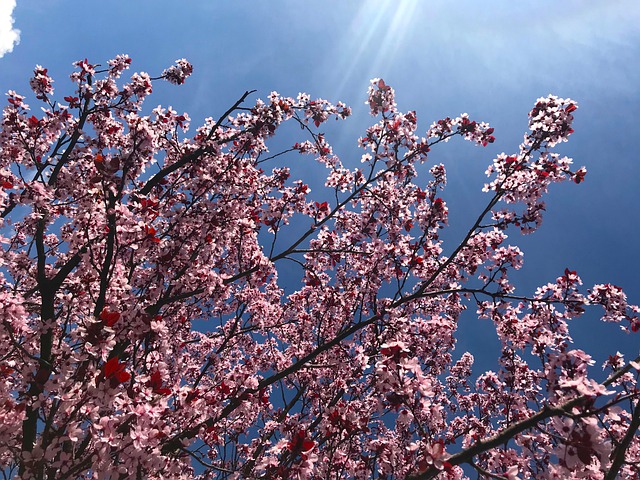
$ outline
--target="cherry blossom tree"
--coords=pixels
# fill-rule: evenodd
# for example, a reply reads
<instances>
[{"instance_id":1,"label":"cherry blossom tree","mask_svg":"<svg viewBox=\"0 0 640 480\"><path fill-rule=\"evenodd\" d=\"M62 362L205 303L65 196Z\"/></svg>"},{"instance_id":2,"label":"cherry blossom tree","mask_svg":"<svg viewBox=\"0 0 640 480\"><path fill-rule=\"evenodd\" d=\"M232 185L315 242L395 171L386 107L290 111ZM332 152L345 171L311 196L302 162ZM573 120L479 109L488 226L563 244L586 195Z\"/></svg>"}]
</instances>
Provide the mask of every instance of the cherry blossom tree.
<instances>
[{"instance_id":1,"label":"cherry blossom tree","mask_svg":"<svg viewBox=\"0 0 640 480\"><path fill-rule=\"evenodd\" d=\"M247 106L252 92L246 92L228 110L189 133L189 116L161 106L144 115L142 105L157 80L182 85L193 68L183 59L154 79L144 72L119 80L132 61L122 54L103 67L84 61L76 62L69 96L57 98L47 69L37 66L30 85L43 109L31 110L22 95L9 91L0 132L0 463L5 478L256 478L459 479L468 475L496 479L638 478L640 466L638 352L612 352L599 375L590 354L573 347L569 326L588 309L600 311L612 334L634 334L640 327L638 312L618 286L604 283L585 290L577 273L560 266L559 277L528 295L517 293L509 275L523 264L522 251L506 239L537 230L541 222L549 184L584 180L586 171L552 150L571 135L576 102L551 96L538 99L529 115L529 131L515 151L497 156L487 170L487 203L454 248L441 240L449 209L441 196L447 174L432 152L456 136L482 146L494 141L493 128L463 115L434 122L423 136L417 135L417 113L397 111L393 88L374 78L368 90L368 106L376 121L358 141L362 158L340 160L320 129L326 121L348 117L350 108L302 94L293 99L274 93ZM493 322L501 347L496 353L497 371L473 372L474 356L455 350L458 320L465 309L477 310L478 321ZM291 179L285 160L320 162L326 169L327 198L315 198L304 179ZM290 148L269 153L270 139L285 121L300 126ZM301 273L297 284L283 285L283 268Z\"/></svg>"}]
</instances>

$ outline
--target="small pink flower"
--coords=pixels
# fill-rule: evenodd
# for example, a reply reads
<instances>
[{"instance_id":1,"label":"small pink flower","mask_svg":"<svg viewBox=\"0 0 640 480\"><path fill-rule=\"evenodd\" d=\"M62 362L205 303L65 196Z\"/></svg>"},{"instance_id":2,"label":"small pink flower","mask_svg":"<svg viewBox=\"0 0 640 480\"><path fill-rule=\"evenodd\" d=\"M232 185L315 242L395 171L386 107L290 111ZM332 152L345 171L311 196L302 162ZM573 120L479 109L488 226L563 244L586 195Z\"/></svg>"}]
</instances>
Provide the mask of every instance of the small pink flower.
<instances>
[{"instance_id":1,"label":"small pink flower","mask_svg":"<svg viewBox=\"0 0 640 480\"><path fill-rule=\"evenodd\" d=\"M445 453L444 444L441 440L430 445L427 445L424 450L424 459L428 465L432 466L439 470L443 470L449 465L446 459L449 456Z\"/></svg>"},{"instance_id":2,"label":"small pink flower","mask_svg":"<svg viewBox=\"0 0 640 480\"><path fill-rule=\"evenodd\" d=\"M185 59L180 59L175 62L176 64L163 71L162 76L164 78L171 83L177 85L183 84L187 78L192 74L193 70L193 66Z\"/></svg>"},{"instance_id":3,"label":"small pink flower","mask_svg":"<svg viewBox=\"0 0 640 480\"><path fill-rule=\"evenodd\" d=\"M52 94L54 90L52 84L53 80L48 74L48 70L38 65L34 70L34 76L30 80L30 85L32 89L36 95L36 98L43 100L47 98L47 96Z\"/></svg>"},{"instance_id":4,"label":"small pink flower","mask_svg":"<svg viewBox=\"0 0 640 480\"><path fill-rule=\"evenodd\" d=\"M505 476L507 480L519 480L518 474L519 470L517 466L510 466L505 473Z\"/></svg>"}]
</instances>

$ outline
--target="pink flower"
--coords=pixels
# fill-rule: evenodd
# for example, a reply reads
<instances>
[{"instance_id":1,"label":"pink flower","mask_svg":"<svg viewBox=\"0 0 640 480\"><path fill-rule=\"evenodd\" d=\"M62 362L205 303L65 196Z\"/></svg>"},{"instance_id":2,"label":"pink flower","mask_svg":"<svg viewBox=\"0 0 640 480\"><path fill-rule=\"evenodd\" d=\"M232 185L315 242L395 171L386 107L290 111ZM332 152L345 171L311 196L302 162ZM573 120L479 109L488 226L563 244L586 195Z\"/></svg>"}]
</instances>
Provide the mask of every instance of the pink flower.
<instances>
[{"instance_id":1,"label":"pink flower","mask_svg":"<svg viewBox=\"0 0 640 480\"><path fill-rule=\"evenodd\" d=\"M369 88L369 98L367 102L370 108L371 115L377 115L383 112L393 112L395 109L394 90L381 79L373 79Z\"/></svg>"},{"instance_id":2,"label":"pink flower","mask_svg":"<svg viewBox=\"0 0 640 480\"><path fill-rule=\"evenodd\" d=\"M609 464L612 449L633 427L630 396L637 391L637 372L629 370L621 352L610 357L605 367L618 373L604 386L590 378L591 356L573 347L569 322L592 304L604 308L603 320L621 322L628 332L640 330L639 307L629 304L622 289L612 284L597 285L585 296L578 273L562 266L559 277L530 294L515 291L512 272L522 267L525 254L506 236L511 226L529 234L543 221L546 192L554 182L582 182L585 172L549 148L571 135L575 101L553 97L539 99L529 117L530 132L512 152L497 155L487 170L490 199L459 245L445 229L453 202L445 191L448 174L442 164L420 165L431 152L456 136L484 146L494 141L492 127L465 114L434 121L423 137L418 136L418 113L398 111L392 87L375 78L368 90L369 110L378 117L359 139L363 159L341 158L319 126L350 115L349 107L301 94L291 99L272 91L266 100L249 101L247 92L218 122L222 109L189 134L189 117L168 107L144 108L156 78L180 85L194 71L189 61L179 60L159 77L134 72L129 82L118 80L132 61L120 54L105 67L77 61L73 88L59 105L50 100L53 79L39 66L29 83L45 108L36 115L16 92L9 92L0 131L0 459L24 478L42 476L37 461L64 476L112 478L135 474L142 477L192 478L195 468L226 478L404 478L428 471L451 479L464 477L444 448L470 453L489 474L512 480L539 474L550 478L595 477ZM461 350L465 309L471 307L493 332L486 345L495 348L496 371L475 370L473 356ZM311 156L322 168L278 164L298 155ZM288 121L296 140L273 141ZM627 455L634 460L639 452L633 441ZM607 399L595 398L615 391L621 395ZM630 477L631 461L619 474ZM552 418L537 413L567 413Z\"/></svg>"},{"instance_id":3,"label":"pink flower","mask_svg":"<svg viewBox=\"0 0 640 480\"><path fill-rule=\"evenodd\" d=\"M442 470L450 466L446 460L448 456L445 452L444 445L443 441L439 441L431 444L427 444L424 448L423 452L424 456L424 460L427 465L432 466L439 470Z\"/></svg>"},{"instance_id":4,"label":"pink flower","mask_svg":"<svg viewBox=\"0 0 640 480\"><path fill-rule=\"evenodd\" d=\"M507 480L519 480L518 474L520 469L516 466L510 466L504 474Z\"/></svg>"},{"instance_id":5,"label":"pink flower","mask_svg":"<svg viewBox=\"0 0 640 480\"><path fill-rule=\"evenodd\" d=\"M193 71L193 67L187 60L183 58L175 61L176 65L172 66L167 69L163 70L162 77L168 81L173 84L179 85L184 83L187 77L191 75Z\"/></svg>"},{"instance_id":6,"label":"pink flower","mask_svg":"<svg viewBox=\"0 0 640 480\"><path fill-rule=\"evenodd\" d=\"M109 69L109 75L113 78L119 78L123 71L129 68L132 60L129 56L125 54L126 55L118 55L113 59L108 61Z\"/></svg>"},{"instance_id":7,"label":"pink flower","mask_svg":"<svg viewBox=\"0 0 640 480\"><path fill-rule=\"evenodd\" d=\"M31 88L36 95L36 98L43 100L53 93L54 90L52 84L53 80L48 74L48 70L38 65L34 71L34 76L30 80L30 84Z\"/></svg>"}]
</instances>

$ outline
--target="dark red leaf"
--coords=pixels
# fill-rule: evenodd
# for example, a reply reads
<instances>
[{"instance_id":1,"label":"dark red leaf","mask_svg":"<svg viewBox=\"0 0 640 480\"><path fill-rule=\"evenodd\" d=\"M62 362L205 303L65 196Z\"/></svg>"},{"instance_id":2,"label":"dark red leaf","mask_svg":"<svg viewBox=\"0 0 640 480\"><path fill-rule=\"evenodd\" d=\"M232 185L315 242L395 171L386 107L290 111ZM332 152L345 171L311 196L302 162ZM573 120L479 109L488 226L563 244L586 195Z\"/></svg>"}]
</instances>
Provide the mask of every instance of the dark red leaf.
<instances>
[{"instance_id":1,"label":"dark red leaf","mask_svg":"<svg viewBox=\"0 0 640 480\"><path fill-rule=\"evenodd\" d=\"M117 372L119 368L123 367L120 365L117 357L112 357L104 364L103 369L103 373L106 378L110 378L111 377Z\"/></svg>"},{"instance_id":2,"label":"dark red leaf","mask_svg":"<svg viewBox=\"0 0 640 480\"><path fill-rule=\"evenodd\" d=\"M120 313L116 312L111 312L105 309L101 312L100 316L100 320L107 326L110 327L114 326L116 322L120 319Z\"/></svg>"},{"instance_id":3,"label":"dark red leaf","mask_svg":"<svg viewBox=\"0 0 640 480\"><path fill-rule=\"evenodd\" d=\"M302 451L308 451L312 450L315 446L315 442L311 440L307 439L302 441Z\"/></svg>"}]
</instances>

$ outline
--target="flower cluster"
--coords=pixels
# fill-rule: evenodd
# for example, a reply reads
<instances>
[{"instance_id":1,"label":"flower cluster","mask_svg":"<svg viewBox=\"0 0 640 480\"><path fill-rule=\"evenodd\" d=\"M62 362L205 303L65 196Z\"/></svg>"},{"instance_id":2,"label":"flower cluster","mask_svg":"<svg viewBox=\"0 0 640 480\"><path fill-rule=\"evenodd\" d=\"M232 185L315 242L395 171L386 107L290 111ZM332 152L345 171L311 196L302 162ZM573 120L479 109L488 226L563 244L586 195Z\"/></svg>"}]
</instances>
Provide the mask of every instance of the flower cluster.
<instances>
[{"instance_id":1,"label":"flower cluster","mask_svg":"<svg viewBox=\"0 0 640 480\"><path fill-rule=\"evenodd\" d=\"M128 55L124 54L125 55L118 55L113 59L108 61L109 69L109 76L116 79L120 77L123 71L129 68L132 60Z\"/></svg>"},{"instance_id":2,"label":"flower cluster","mask_svg":"<svg viewBox=\"0 0 640 480\"><path fill-rule=\"evenodd\" d=\"M605 311L603 318L604 321L619 323L625 320L629 322L629 327L632 332L638 332L640 329L640 320L638 316L640 309L638 306L628 304L627 297L622 288L611 284L598 284L593 287L588 296L588 299L591 304L601 305Z\"/></svg>"},{"instance_id":3,"label":"flower cluster","mask_svg":"<svg viewBox=\"0 0 640 480\"><path fill-rule=\"evenodd\" d=\"M183 59L176 60L175 65L168 68L163 71L162 76L164 78L169 82L176 85L180 85L184 83L186 79L193 73L193 67L190 62L183 58Z\"/></svg>"},{"instance_id":4,"label":"flower cluster","mask_svg":"<svg viewBox=\"0 0 640 480\"><path fill-rule=\"evenodd\" d=\"M334 105L323 99L312 100L306 95L302 94L298 96L298 102L304 105L304 115L306 120L312 120L315 127L319 127L321 123L323 123L331 116L335 116L336 119L343 119L351 115L351 109L341 102Z\"/></svg>"},{"instance_id":5,"label":"flower cluster","mask_svg":"<svg viewBox=\"0 0 640 480\"><path fill-rule=\"evenodd\" d=\"M48 75L48 70L38 65L34 70L34 76L30 80L30 84L32 91L36 94L36 98L40 100L45 100L49 96L53 94L54 90L52 85L54 80Z\"/></svg>"},{"instance_id":6,"label":"flower cluster","mask_svg":"<svg viewBox=\"0 0 640 480\"><path fill-rule=\"evenodd\" d=\"M458 244L442 233L450 218L444 165L421 166L454 136L485 146L494 140L492 127L463 115L434 122L423 137L417 136L418 112L397 110L393 89L379 78L371 82L367 104L378 120L359 138L363 162L348 164L320 126L329 120L347 118L348 106L303 94L290 98L274 92L250 104L248 91L221 118L215 115L191 132L189 115L161 105L144 114L143 104L158 79L181 85L193 70L183 59L157 77L141 72L120 80L132 60L121 54L102 68L85 60L75 63L73 92L56 103L47 70L38 66L29 84L46 108L35 115L20 95L9 91L0 129L0 469L23 478L118 478L133 474L146 478L467 478L468 470L484 478L638 478L640 440L637 435L640 361L616 352L603 362L610 375L606 380L591 371L597 358L572 345L572 328L591 305L604 308L603 321L617 323L630 335L640 329L639 309L618 286L603 283L584 291L579 274L569 268L528 296L517 291L512 272L523 267L524 254L506 233L511 226L532 232L541 222L546 191L552 182L583 182L586 173L550 149L570 135L575 102L554 97L539 100L530 115L530 131L516 153L498 155L488 169L490 201ZM456 351L463 312L471 307L496 330L495 369L483 372L471 353ZM295 178L309 160L321 164L322 178ZM286 122L294 123L293 138L281 143L272 139ZM300 156L291 168L274 162Z\"/></svg>"},{"instance_id":7,"label":"flower cluster","mask_svg":"<svg viewBox=\"0 0 640 480\"><path fill-rule=\"evenodd\" d=\"M573 112L577 110L577 103L570 99L559 98L550 94L548 97L538 99L534 107L529 114L529 127L532 132L525 137L525 145L540 147L543 143L548 147L554 147L557 143L567 141L568 136L572 133Z\"/></svg>"},{"instance_id":8,"label":"flower cluster","mask_svg":"<svg viewBox=\"0 0 640 480\"><path fill-rule=\"evenodd\" d=\"M368 91L368 99L366 103L369 105L371 115L376 116L381 113L390 112L395 112L396 105L395 100L395 93L393 89L385 83L383 79L372 79Z\"/></svg>"},{"instance_id":9,"label":"flower cluster","mask_svg":"<svg viewBox=\"0 0 640 480\"><path fill-rule=\"evenodd\" d=\"M432 124L427 132L427 138L435 138L446 141L456 133L461 135L466 139L472 141L481 146L485 146L495 141L494 133L494 129L484 122L478 122L470 120L468 114L464 113L454 119L448 117L438 120Z\"/></svg>"}]
</instances>

